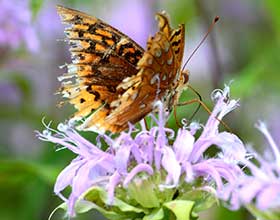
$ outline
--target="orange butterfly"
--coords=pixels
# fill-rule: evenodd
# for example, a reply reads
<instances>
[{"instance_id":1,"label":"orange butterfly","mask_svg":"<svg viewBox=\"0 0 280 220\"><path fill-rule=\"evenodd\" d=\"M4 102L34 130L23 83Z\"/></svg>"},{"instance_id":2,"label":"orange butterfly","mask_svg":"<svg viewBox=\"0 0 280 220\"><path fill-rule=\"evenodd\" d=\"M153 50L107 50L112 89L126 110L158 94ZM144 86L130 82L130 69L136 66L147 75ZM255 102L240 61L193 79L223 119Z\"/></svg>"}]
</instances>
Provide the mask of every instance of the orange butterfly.
<instances>
[{"instance_id":1,"label":"orange butterfly","mask_svg":"<svg viewBox=\"0 0 280 220\"><path fill-rule=\"evenodd\" d=\"M71 9L61 6L57 6L57 10L63 23L70 25L65 31L70 46L70 50L72 58L72 64L67 64L68 72L62 76L58 78L63 81L59 92L66 98L68 102L74 105L77 111L73 117L75 119L86 118L78 128L82 130L92 130L101 132L110 131L114 133L122 131L128 128L128 122L135 123L142 119L149 113L155 110L154 102L161 100L164 104L165 108L169 110L177 103L180 95L185 86L188 81L188 71L181 71L182 58L184 51L185 29L183 23L176 29L171 28L167 16L164 12L156 14L159 30L156 34L148 39L146 51L135 42L127 36L109 25L98 19L76 10Z\"/></svg>"}]
</instances>

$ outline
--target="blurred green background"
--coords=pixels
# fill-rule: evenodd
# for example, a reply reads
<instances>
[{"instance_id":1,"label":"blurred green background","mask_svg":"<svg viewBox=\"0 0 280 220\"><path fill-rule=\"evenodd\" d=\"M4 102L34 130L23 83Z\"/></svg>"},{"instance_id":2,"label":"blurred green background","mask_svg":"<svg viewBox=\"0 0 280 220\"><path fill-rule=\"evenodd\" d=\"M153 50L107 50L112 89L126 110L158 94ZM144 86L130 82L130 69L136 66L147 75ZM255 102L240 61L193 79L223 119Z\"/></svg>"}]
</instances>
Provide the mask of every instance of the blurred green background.
<instances>
[{"instance_id":1,"label":"blurred green background","mask_svg":"<svg viewBox=\"0 0 280 220\"><path fill-rule=\"evenodd\" d=\"M60 98L54 95L59 86L57 77L63 73L59 66L71 61L68 46L62 41L64 28L61 24L55 10L55 5L60 4L86 12L103 20L125 33L145 48L146 38L156 31L155 12L163 10L168 11L173 27L181 23L186 23L186 35L185 60L201 40L213 18L218 14L221 19L208 38L191 60L186 68L190 70L190 83L202 96L206 104L211 108L213 105L210 99L211 91L233 81L231 85L232 97L240 99L240 107L224 120L245 143L252 143L261 153L265 148L265 143L254 127L255 121L262 119L266 122L276 141L280 143L280 119L279 115L280 97L280 0L259 1L247 0L122 0L115 1L85 0L45 1L41 0L0 0L0 134L0 219L7 220L19 219L24 220L47 219L52 210L62 202L53 194L53 187L57 174L76 156L66 151L55 152L57 146L39 141L36 137L34 131L44 129L41 121L44 116L47 122L53 121L53 127L66 120L74 110L70 105L60 109L55 106ZM254 219L244 210L231 212L219 207L215 207L202 214L200 219ZM178 118L189 117L195 109L195 104L179 108ZM204 110L200 110L193 119L204 122L208 115ZM92 212L76 218L79 220L100 218ZM182 95L182 100L188 100L196 97L192 92L188 91ZM60 211L51 219L62 219L64 212ZM168 123L175 126L174 119Z\"/></svg>"}]
</instances>

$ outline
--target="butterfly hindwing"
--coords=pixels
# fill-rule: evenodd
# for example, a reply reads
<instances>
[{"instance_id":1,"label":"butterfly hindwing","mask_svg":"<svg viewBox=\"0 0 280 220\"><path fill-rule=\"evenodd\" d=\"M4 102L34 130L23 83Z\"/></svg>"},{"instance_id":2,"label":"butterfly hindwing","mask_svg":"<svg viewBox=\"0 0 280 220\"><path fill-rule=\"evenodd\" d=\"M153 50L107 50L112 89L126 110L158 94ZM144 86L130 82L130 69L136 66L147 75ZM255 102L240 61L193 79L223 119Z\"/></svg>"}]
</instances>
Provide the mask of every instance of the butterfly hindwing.
<instances>
[{"instance_id":1,"label":"butterfly hindwing","mask_svg":"<svg viewBox=\"0 0 280 220\"><path fill-rule=\"evenodd\" d=\"M167 103L169 107L169 102L173 102L173 100L163 100L169 97L171 98L174 96L172 93L174 91L169 91L173 83L175 88L178 83L178 79L180 76L180 69L182 60L182 56L184 48L184 26L182 25L177 29L173 30L170 28L168 20L164 14L158 14L159 27L160 31L155 34L154 36L149 38L147 44L147 50L138 63L139 72L135 75L122 82L117 88L122 88L126 90L121 96L120 98L112 103L114 110L105 118L104 124L99 127L107 127L111 125L118 125L119 128L127 128L127 123L129 122L133 124L143 118L154 109L154 105L155 101L160 100ZM171 93L171 95L167 97L167 93Z\"/></svg>"}]
</instances>

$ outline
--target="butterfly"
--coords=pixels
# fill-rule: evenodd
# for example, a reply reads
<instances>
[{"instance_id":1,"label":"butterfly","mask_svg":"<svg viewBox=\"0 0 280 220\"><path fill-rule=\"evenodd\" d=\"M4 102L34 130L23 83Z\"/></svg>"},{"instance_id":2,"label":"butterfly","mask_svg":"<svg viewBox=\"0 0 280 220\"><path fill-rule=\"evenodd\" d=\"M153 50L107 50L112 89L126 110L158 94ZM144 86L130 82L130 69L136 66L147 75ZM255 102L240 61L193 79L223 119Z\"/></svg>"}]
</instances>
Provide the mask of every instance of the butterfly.
<instances>
[{"instance_id":1,"label":"butterfly","mask_svg":"<svg viewBox=\"0 0 280 220\"><path fill-rule=\"evenodd\" d=\"M177 103L180 95L188 82L189 76L188 71L181 70L185 39L185 29L184 24L180 24L178 28L172 29L168 17L165 12L157 13L155 17L158 22L158 32L148 38L147 43L147 49L145 50L135 42L127 36L108 24L94 17L79 11L61 6L57 6L57 11L61 18L62 22L68 25L65 29L66 39L70 46L70 51L72 59L72 63L67 65L67 72L58 78L62 83L59 91L68 103L72 104L78 111L73 115L73 119L83 119L82 123L77 128L81 130L89 130L101 132L109 131L113 133L117 133L127 129L130 123L135 124L151 112L156 111L155 106L156 101L161 100L167 110L171 111L172 107Z\"/></svg>"}]
</instances>

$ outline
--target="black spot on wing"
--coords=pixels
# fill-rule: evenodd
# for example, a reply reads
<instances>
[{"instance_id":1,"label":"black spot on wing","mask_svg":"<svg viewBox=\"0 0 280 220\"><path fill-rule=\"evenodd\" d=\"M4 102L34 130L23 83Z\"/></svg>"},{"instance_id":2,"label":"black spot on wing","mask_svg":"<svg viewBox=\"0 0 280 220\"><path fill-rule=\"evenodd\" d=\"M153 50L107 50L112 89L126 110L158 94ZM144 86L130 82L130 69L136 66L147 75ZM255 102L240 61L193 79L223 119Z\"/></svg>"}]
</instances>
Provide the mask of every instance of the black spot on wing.
<instances>
[{"instance_id":1,"label":"black spot on wing","mask_svg":"<svg viewBox=\"0 0 280 220\"><path fill-rule=\"evenodd\" d=\"M170 41L172 41L174 37L180 35L181 33L181 29L177 29L172 35L170 39Z\"/></svg>"},{"instance_id":2,"label":"black spot on wing","mask_svg":"<svg viewBox=\"0 0 280 220\"><path fill-rule=\"evenodd\" d=\"M88 86L86 90L87 91L91 94L93 94L95 96L94 101L98 101L100 98L100 93L96 91L92 90L91 86Z\"/></svg>"},{"instance_id":3,"label":"black spot on wing","mask_svg":"<svg viewBox=\"0 0 280 220\"><path fill-rule=\"evenodd\" d=\"M172 44L170 45L175 46L179 46L181 42L181 40L176 41L172 42Z\"/></svg>"}]
</instances>

